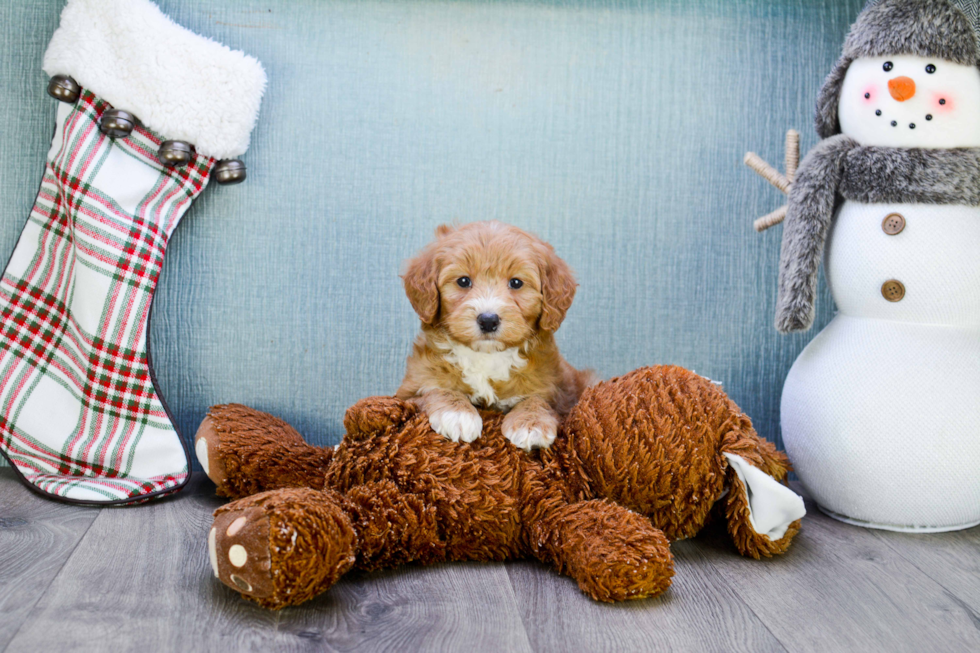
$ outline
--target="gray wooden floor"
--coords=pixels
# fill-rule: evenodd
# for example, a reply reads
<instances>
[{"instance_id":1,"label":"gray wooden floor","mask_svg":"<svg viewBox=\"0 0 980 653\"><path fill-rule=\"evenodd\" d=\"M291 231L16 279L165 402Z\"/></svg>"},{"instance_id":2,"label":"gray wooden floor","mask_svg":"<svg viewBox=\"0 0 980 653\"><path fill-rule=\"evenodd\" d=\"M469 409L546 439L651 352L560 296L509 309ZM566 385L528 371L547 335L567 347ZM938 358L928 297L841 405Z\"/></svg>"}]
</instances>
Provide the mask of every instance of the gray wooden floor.
<instances>
[{"instance_id":1,"label":"gray wooden floor","mask_svg":"<svg viewBox=\"0 0 980 653\"><path fill-rule=\"evenodd\" d=\"M779 559L761 562L740 558L729 546L722 532L712 531L673 546L677 573L673 587L661 598L618 605L596 604L580 594L572 582L535 563L457 564L349 576L322 597L300 607L273 613L254 606L216 582L209 568L205 538L212 510L220 504L209 481L198 476L190 488L172 499L134 508L79 508L41 499L19 485L9 469L0 469L0 647L8 651L234 651L255 650L486 651L669 650L692 651L953 651L980 650L980 528L951 534L914 536L867 530L838 523L818 513L813 506L791 551Z\"/></svg>"}]
</instances>

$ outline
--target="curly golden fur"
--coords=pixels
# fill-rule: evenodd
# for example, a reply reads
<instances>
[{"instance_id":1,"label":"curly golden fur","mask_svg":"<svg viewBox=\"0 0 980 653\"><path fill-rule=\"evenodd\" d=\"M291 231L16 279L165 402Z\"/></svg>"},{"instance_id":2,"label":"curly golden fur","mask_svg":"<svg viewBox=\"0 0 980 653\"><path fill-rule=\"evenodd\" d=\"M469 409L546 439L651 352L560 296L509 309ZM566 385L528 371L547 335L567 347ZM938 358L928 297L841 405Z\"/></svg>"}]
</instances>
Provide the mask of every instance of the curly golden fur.
<instances>
[{"instance_id":1,"label":"curly golden fur","mask_svg":"<svg viewBox=\"0 0 980 653\"><path fill-rule=\"evenodd\" d=\"M748 418L715 384L676 366L644 368L588 388L563 422L553 447L528 454L509 443L501 433L506 416L482 410L484 433L472 444L453 442L435 433L417 405L391 397L368 397L348 409L345 419L346 436L335 449L309 446L283 421L240 405L214 406L197 433L197 449L219 493L237 500L218 510L208 541L216 577L246 597L272 609L301 603L328 589L349 568L369 570L409 563L426 564L450 560L503 560L531 556L572 577L588 596L604 602L655 596L669 588L674 569L668 541L692 536L712 519L725 520L736 550L757 559L785 552L800 527L797 519L777 541L752 529L747 492L723 454L736 454L779 481L790 468L785 456L756 434Z\"/></svg>"},{"instance_id":2,"label":"curly golden fur","mask_svg":"<svg viewBox=\"0 0 980 653\"><path fill-rule=\"evenodd\" d=\"M555 437L559 422L593 380L592 372L575 370L561 357L553 337L575 297L576 283L572 271L548 243L516 227L493 221L453 227L444 225L436 229L436 240L409 262L403 278L407 296L421 320L421 331L408 358L406 374L395 396L416 402L428 415L433 429L450 440L472 442L482 433L482 421L476 407L508 412L502 431L509 441L524 449L549 446Z\"/></svg>"}]
</instances>

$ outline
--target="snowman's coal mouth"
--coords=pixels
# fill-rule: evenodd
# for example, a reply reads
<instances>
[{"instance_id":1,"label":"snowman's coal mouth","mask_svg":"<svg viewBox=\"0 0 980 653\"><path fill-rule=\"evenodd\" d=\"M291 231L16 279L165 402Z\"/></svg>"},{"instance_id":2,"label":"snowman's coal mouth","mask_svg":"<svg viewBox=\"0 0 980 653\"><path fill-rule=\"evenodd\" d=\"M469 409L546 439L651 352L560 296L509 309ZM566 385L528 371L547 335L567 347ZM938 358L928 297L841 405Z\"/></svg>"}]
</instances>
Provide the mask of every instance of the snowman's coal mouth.
<instances>
[{"instance_id":1,"label":"snowman's coal mouth","mask_svg":"<svg viewBox=\"0 0 980 653\"><path fill-rule=\"evenodd\" d=\"M891 120L889 123L892 128L898 128L899 124L897 120ZM914 121L907 124L907 128L912 130L916 129L917 125ZM934 115L930 114L925 114L925 120L929 121L933 120ZM881 109L877 109L875 112L876 116L880 117L883 115Z\"/></svg>"}]
</instances>

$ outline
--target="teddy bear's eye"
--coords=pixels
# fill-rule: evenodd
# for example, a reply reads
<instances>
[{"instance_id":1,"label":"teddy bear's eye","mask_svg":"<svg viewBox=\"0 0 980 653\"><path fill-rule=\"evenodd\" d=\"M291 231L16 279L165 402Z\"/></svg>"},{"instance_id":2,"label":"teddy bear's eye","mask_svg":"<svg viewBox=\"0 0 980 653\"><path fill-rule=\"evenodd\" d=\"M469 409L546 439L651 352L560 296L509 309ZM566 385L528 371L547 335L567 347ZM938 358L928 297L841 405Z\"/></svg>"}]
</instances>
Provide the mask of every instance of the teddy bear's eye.
<instances>
[{"instance_id":1,"label":"teddy bear's eye","mask_svg":"<svg viewBox=\"0 0 980 653\"><path fill-rule=\"evenodd\" d=\"M887 72L891 71L894 67L892 62L888 61L886 61L883 65L883 69L886 73Z\"/></svg>"},{"instance_id":2,"label":"teddy bear's eye","mask_svg":"<svg viewBox=\"0 0 980 653\"><path fill-rule=\"evenodd\" d=\"M932 74L936 72L936 66L933 64L929 64L925 67L925 70L928 74Z\"/></svg>"},{"instance_id":3,"label":"teddy bear's eye","mask_svg":"<svg viewBox=\"0 0 980 653\"><path fill-rule=\"evenodd\" d=\"M468 288L472 286L472 280L468 277L464 276L459 278L458 278L456 282L459 287L464 288Z\"/></svg>"},{"instance_id":4,"label":"teddy bear's eye","mask_svg":"<svg viewBox=\"0 0 980 653\"><path fill-rule=\"evenodd\" d=\"M517 278L513 278L509 280L509 287L515 290L520 289L524 285L523 281Z\"/></svg>"}]
</instances>

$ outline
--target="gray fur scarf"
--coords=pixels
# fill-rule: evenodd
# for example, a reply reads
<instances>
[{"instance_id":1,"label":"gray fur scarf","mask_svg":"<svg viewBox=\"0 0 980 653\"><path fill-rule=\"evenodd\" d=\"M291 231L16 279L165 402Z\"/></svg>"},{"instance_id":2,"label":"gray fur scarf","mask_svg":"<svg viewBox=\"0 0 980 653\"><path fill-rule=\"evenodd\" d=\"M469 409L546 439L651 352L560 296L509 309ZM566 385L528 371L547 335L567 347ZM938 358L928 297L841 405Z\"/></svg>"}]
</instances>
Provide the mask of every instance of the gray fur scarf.
<instances>
[{"instance_id":1,"label":"gray fur scarf","mask_svg":"<svg viewBox=\"0 0 980 653\"><path fill-rule=\"evenodd\" d=\"M980 205L980 149L906 149L860 146L847 136L837 135L820 142L804 159L791 186L781 248L776 326L780 333L808 330L813 322L818 270L828 232L838 205L844 199L865 203L912 203Z\"/></svg>"}]
</instances>

